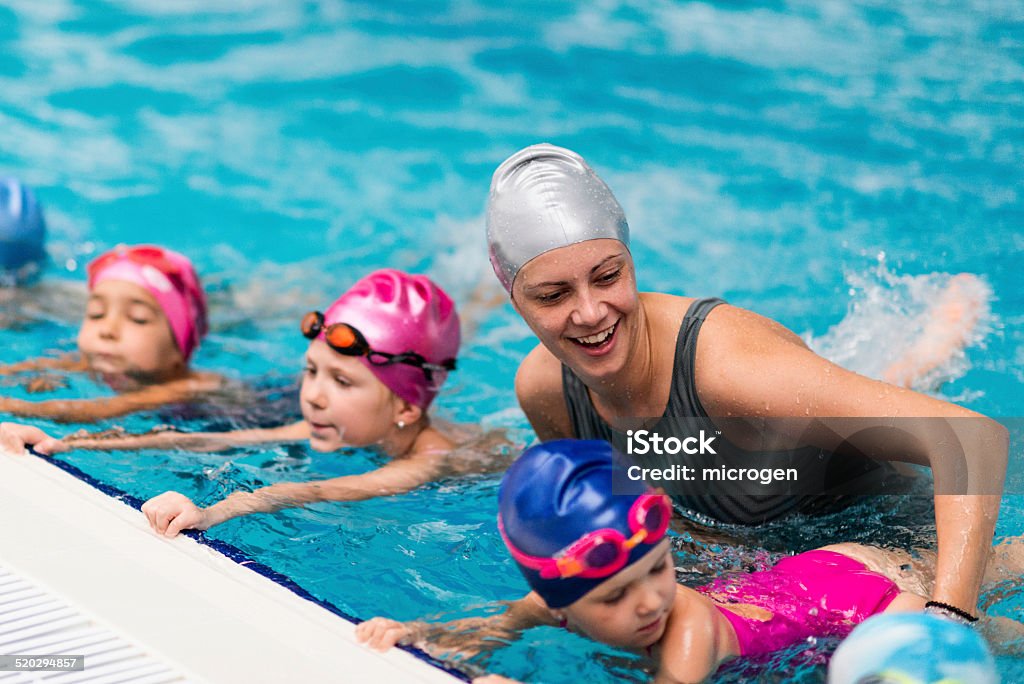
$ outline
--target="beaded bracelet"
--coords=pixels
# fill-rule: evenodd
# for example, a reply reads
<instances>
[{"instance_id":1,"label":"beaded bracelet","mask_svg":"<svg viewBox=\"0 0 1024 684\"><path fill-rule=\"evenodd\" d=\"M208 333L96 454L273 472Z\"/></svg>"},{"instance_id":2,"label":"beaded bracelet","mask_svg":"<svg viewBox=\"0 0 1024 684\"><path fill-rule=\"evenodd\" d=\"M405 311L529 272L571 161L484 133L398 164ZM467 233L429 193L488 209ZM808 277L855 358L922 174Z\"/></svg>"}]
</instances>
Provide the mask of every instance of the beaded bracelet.
<instances>
[{"instance_id":1,"label":"beaded bracelet","mask_svg":"<svg viewBox=\"0 0 1024 684\"><path fill-rule=\"evenodd\" d=\"M978 617L952 605L943 602L935 601L928 601L925 605L925 613L939 615L955 622L969 626L978 621Z\"/></svg>"}]
</instances>

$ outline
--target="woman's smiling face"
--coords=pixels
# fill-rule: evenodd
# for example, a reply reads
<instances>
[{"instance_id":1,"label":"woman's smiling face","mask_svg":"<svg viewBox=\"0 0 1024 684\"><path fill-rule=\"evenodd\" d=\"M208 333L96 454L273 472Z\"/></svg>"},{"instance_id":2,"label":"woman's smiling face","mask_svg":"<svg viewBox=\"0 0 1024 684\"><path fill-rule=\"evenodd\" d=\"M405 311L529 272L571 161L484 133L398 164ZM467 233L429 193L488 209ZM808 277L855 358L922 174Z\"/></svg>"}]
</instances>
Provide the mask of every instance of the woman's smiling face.
<instances>
[{"instance_id":1,"label":"woman's smiling face","mask_svg":"<svg viewBox=\"0 0 1024 684\"><path fill-rule=\"evenodd\" d=\"M621 370L626 361L630 341L636 336L639 300L631 256L624 243L613 239L595 239L551 250L531 260L517 274L512 291L514 306L542 343L557 358L582 376L599 377L613 374Z\"/></svg>"}]
</instances>

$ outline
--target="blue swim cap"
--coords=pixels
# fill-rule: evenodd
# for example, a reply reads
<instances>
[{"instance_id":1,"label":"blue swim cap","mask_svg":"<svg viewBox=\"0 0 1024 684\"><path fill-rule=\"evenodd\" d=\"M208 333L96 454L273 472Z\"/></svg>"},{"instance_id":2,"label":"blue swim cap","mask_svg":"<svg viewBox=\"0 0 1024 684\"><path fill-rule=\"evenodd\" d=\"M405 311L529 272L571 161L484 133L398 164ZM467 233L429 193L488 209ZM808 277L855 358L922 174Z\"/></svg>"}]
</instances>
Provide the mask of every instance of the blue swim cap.
<instances>
[{"instance_id":1,"label":"blue swim cap","mask_svg":"<svg viewBox=\"0 0 1024 684\"><path fill-rule=\"evenodd\" d=\"M499 511L507 542L524 554L547 558L553 557L588 533L607 528L618 531L628 539L632 534L628 514L639 496L651 491L641 482L615 480L618 494L612 495L613 462L620 469L622 457L605 441L558 440L530 447L513 463L504 476L499 493ZM571 604L612 575L589 578L580 576L546 579L538 570L516 563L532 589L538 593L551 608L560 608ZM650 544L641 543L630 550L626 566L636 562L653 548Z\"/></svg>"},{"instance_id":2,"label":"blue swim cap","mask_svg":"<svg viewBox=\"0 0 1024 684\"><path fill-rule=\"evenodd\" d=\"M997 684L999 679L994 660L983 640L973 629L938 616L921 613L889 613L872 617L861 624L840 645L830 662L827 684L962 684Z\"/></svg>"},{"instance_id":3,"label":"blue swim cap","mask_svg":"<svg viewBox=\"0 0 1024 684\"><path fill-rule=\"evenodd\" d=\"M44 256L45 222L40 206L31 190L14 178L0 178L0 267L1 275L18 282L23 282L37 274Z\"/></svg>"}]
</instances>

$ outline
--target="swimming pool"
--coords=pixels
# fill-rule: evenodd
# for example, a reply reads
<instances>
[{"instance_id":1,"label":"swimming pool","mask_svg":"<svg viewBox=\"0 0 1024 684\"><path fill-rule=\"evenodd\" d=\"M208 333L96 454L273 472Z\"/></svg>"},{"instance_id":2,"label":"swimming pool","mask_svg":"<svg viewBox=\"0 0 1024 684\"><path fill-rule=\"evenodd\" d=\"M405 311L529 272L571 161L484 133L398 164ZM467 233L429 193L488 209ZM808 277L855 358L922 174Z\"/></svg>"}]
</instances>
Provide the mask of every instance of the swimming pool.
<instances>
[{"instance_id":1,"label":"swimming pool","mask_svg":"<svg viewBox=\"0 0 1024 684\"><path fill-rule=\"evenodd\" d=\"M948 375L939 393L992 416L1021 416L1023 294L1018 279L1024 260L1021 201L1024 97L1024 14L1015 3L814 2L720 3L626 2L273 3L256 0L227 10L171 0L37 3L17 0L0 11L0 167L36 186L48 210L53 261L45 284L84 280L82 262L118 241L159 241L194 256L211 292L213 332L195 362L242 378L285 386L295 375L305 342L295 329L300 314L330 301L361 274L380 265L429 272L464 303L480 282L496 289L484 252L482 210L491 171L509 152L542 139L575 148L609 181L630 218L641 288L719 297L780 320L860 368L901 339L900 326L947 272L982 274L992 289L990 331ZM482 475L382 501L330 505L230 522L213 532L354 615L410 618L516 596L525 588L502 550L493 520L497 475ZM239 487L363 471L377 462L372 454L321 455L298 447L204 455L148 452L126 455L70 454L71 463L141 498L172 488L210 502ZM438 414L529 435L510 389L516 364L534 342L508 306L480 313ZM551 630L540 630L490 662L499 672L543 681L630 670L623 656ZM18 330L0 330L0 362L72 347L77 326L62 290L49 289ZM824 534L881 538L891 512L871 507L821 522L790 521L780 533L799 543ZM753 666L799 682L819 679L824 646L759 664L729 667L720 681L744 681ZM825 334L849 312L868 346L845 347ZM1000 532L1024 531L1024 501L1007 496ZM119 421L128 429L147 429L157 422L199 423L167 413ZM1024 662L1001 659L1005 680L1024 679ZM568 643L594 658L569 657L546 646ZM83 380L61 393L103 393ZM1000 608L1020 610L1013 597Z\"/></svg>"}]
</instances>

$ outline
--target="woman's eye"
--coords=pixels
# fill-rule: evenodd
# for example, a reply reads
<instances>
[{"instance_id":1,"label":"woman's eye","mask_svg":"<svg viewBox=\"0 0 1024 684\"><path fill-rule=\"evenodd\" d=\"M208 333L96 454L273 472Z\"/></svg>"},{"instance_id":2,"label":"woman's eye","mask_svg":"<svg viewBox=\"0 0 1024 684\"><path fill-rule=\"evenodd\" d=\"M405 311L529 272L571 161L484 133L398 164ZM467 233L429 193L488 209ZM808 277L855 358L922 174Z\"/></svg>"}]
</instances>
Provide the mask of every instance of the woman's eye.
<instances>
[{"instance_id":1,"label":"woman's eye","mask_svg":"<svg viewBox=\"0 0 1024 684\"><path fill-rule=\"evenodd\" d=\"M558 291L560 292L556 292L539 295L537 296L537 300L543 304L551 304L556 302L560 300L563 296L564 292Z\"/></svg>"},{"instance_id":2,"label":"woman's eye","mask_svg":"<svg viewBox=\"0 0 1024 684\"><path fill-rule=\"evenodd\" d=\"M598 277L597 281L602 284L608 284L616 281L619 277L623 269L619 268L604 274Z\"/></svg>"},{"instance_id":3,"label":"woman's eye","mask_svg":"<svg viewBox=\"0 0 1024 684\"><path fill-rule=\"evenodd\" d=\"M666 570L667 566L667 562L663 561L655 565L651 570L651 574L656 575L660 574Z\"/></svg>"},{"instance_id":4,"label":"woman's eye","mask_svg":"<svg viewBox=\"0 0 1024 684\"><path fill-rule=\"evenodd\" d=\"M345 378L339 376L335 376L335 380L337 384L343 387L348 387L352 384Z\"/></svg>"},{"instance_id":5,"label":"woman's eye","mask_svg":"<svg viewBox=\"0 0 1024 684\"><path fill-rule=\"evenodd\" d=\"M316 373L316 368L308 365L304 367L303 372L307 375L314 376Z\"/></svg>"}]
</instances>

